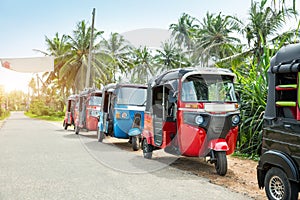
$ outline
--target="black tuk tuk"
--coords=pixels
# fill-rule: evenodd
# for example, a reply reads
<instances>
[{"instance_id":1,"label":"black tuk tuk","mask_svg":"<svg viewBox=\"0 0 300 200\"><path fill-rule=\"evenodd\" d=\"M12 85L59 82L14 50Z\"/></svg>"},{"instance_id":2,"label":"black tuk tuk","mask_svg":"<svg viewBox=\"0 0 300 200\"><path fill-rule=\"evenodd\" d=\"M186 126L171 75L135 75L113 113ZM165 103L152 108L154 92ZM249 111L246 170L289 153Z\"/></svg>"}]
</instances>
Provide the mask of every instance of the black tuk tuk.
<instances>
[{"instance_id":1,"label":"black tuk tuk","mask_svg":"<svg viewBox=\"0 0 300 200\"><path fill-rule=\"evenodd\" d=\"M299 175L300 165L300 104L299 106L300 96L300 44L291 44L281 48L271 60L271 64L268 73L268 83L269 87L268 91L267 104L264 119L262 146L261 156L257 168L257 176L259 188L265 188L266 193L268 198L280 200L287 199L298 199L299 183L300 179Z\"/></svg>"}]
</instances>

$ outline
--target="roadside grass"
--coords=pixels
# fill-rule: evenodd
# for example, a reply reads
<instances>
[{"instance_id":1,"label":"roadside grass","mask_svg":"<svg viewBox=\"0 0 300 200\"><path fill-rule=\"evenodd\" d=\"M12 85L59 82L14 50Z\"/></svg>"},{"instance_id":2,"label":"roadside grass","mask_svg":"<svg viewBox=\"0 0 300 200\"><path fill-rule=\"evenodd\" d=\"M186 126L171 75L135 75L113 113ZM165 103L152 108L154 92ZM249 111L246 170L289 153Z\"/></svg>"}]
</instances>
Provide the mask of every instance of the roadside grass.
<instances>
[{"instance_id":1,"label":"roadside grass","mask_svg":"<svg viewBox=\"0 0 300 200\"><path fill-rule=\"evenodd\" d=\"M245 154L247 153L242 153L238 151L236 151L231 155L234 157L236 157L242 159L248 160L259 161L259 155L253 154L254 155Z\"/></svg>"},{"instance_id":2,"label":"roadside grass","mask_svg":"<svg viewBox=\"0 0 300 200\"><path fill-rule=\"evenodd\" d=\"M9 117L10 116L10 112L6 112L5 114L1 115L0 116L0 120L3 120Z\"/></svg>"},{"instance_id":3,"label":"roadside grass","mask_svg":"<svg viewBox=\"0 0 300 200\"><path fill-rule=\"evenodd\" d=\"M59 121L63 122L64 118L62 115L62 117L54 116L41 116L37 115L27 112L24 113L24 114L29 117L31 118L44 120L51 121Z\"/></svg>"}]
</instances>

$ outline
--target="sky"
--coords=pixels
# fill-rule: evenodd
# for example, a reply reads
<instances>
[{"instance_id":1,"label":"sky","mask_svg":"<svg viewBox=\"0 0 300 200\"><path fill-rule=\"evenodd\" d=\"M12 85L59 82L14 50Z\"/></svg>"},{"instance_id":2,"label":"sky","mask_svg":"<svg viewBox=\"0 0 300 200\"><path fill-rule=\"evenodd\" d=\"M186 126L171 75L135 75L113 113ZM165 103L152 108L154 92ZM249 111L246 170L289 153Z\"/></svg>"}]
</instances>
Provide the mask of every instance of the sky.
<instances>
[{"instance_id":1,"label":"sky","mask_svg":"<svg viewBox=\"0 0 300 200\"><path fill-rule=\"evenodd\" d=\"M145 28L155 28L167 30L170 24L177 23L178 19L183 13L187 13L192 16L200 20L204 17L207 12L213 13L217 13L221 12L225 15L233 15L246 22L251 0L211 0L207 1L201 0L123 0L24 0L0 0L0 58L17 58L42 56L42 54L33 50L36 49L47 52L45 40L45 36L51 39L58 32L60 36L64 34L72 35L72 31L76 28L76 24L80 21L85 19L90 25L92 21L92 9L96 8L95 23L95 28L104 31L104 37L108 37L110 33L115 32L122 33ZM7 84L8 80L12 80L13 76L9 79L5 69L0 69L0 84ZM28 74L23 76L29 76Z\"/></svg>"}]
</instances>

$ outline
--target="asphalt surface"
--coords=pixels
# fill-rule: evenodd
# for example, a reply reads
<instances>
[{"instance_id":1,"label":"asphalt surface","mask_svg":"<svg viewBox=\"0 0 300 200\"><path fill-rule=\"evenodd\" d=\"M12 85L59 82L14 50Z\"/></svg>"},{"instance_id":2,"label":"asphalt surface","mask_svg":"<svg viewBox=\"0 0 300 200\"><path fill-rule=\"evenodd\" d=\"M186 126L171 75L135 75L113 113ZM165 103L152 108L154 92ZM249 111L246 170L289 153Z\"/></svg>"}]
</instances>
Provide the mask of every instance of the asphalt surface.
<instances>
[{"instance_id":1,"label":"asphalt surface","mask_svg":"<svg viewBox=\"0 0 300 200\"><path fill-rule=\"evenodd\" d=\"M177 158L161 152L155 153L152 160L144 159L140 152L133 152L129 150L128 144L122 140L116 140L112 143L106 140L102 143L98 143L95 136L96 132L81 132L79 136L74 134L73 130L64 131L61 124L26 118L21 112L13 112L0 129L0 200L10 199L14 200L35 199L69 199L73 200L80 199L176 199L184 200L190 199L219 199L229 200L238 199L249 199L249 197L231 191L223 187L211 184L208 180L167 165Z\"/></svg>"}]
</instances>

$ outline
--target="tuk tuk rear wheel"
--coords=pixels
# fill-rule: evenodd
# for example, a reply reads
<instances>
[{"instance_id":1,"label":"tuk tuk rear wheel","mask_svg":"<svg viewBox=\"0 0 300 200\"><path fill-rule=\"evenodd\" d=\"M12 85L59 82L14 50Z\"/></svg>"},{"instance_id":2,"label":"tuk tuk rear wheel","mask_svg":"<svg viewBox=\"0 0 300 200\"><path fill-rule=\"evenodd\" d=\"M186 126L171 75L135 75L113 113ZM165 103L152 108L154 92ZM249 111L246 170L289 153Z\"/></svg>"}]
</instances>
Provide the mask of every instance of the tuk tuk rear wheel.
<instances>
[{"instance_id":1,"label":"tuk tuk rear wheel","mask_svg":"<svg viewBox=\"0 0 300 200\"><path fill-rule=\"evenodd\" d=\"M139 136L132 136L132 141L131 139L132 143L132 147L134 151L140 150L139 149Z\"/></svg>"},{"instance_id":2,"label":"tuk tuk rear wheel","mask_svg":"<svg viewBox=\"0 0 300 200\"><path fill-rule=\"evenodd\" d=\"M64 122L64 129L67 130L68 126L68 124Z\"/></svg>"},{"instance_id":3,"label":"tuk tuk rear wheel","mask_svg":"<svg viewBox=\"0 0 300 200\"><path fill-rule=\"evenodd\" d=\"M149 159L153 158L152 157L153 147L150 143L149 145L146 138L144 138L142 144L143 154L144 158Z\"/></svg>"},{"instance_id":4,"label":"tuk tuk rear wheel","mask_svg":"<svg viewBox=\"0 0 300 200\"><path fill-rule=\"evenodd\" d=\"M97 129L97 136L98 142L102 142L104 138L104 132L100 131L98 127Z\"/></svg>"},{"instance_id":5,"label":"tuk tuk rear wheel","mask_svg":"<svg viewBox=\"0 0 300 200\"><path fill-rule=\"evenodd\" d=\"M79 127L77 126L75 126L75 134L79 134Z\"/></svg>"},{"instance_id":6,"label":"tuk tuk rear wheel","mask_svg":"<svg viewBox=\"0 0 300 200\"><path fill-rule=\"evenodd\" d=\"M216 172L221 176L225 176L227 172L227 161L226 152L224 151L218 151L214 152L215 154L216 159L215 166Z\"/></svg>"},{"instance_id":7,"label":"tuk tuk rear wheel","mask_svg":"<svg viewBox=\"0 0 300 200\"><path fill-rule=\"evenodd\" d=\"M297 200L298 198L298 191L297 184L289 180L287 176L284 171L276 167L272 167L266 174L265 181L265 191L268 198L268 199L273 200Z\"/></svg>"}]
</instances>

